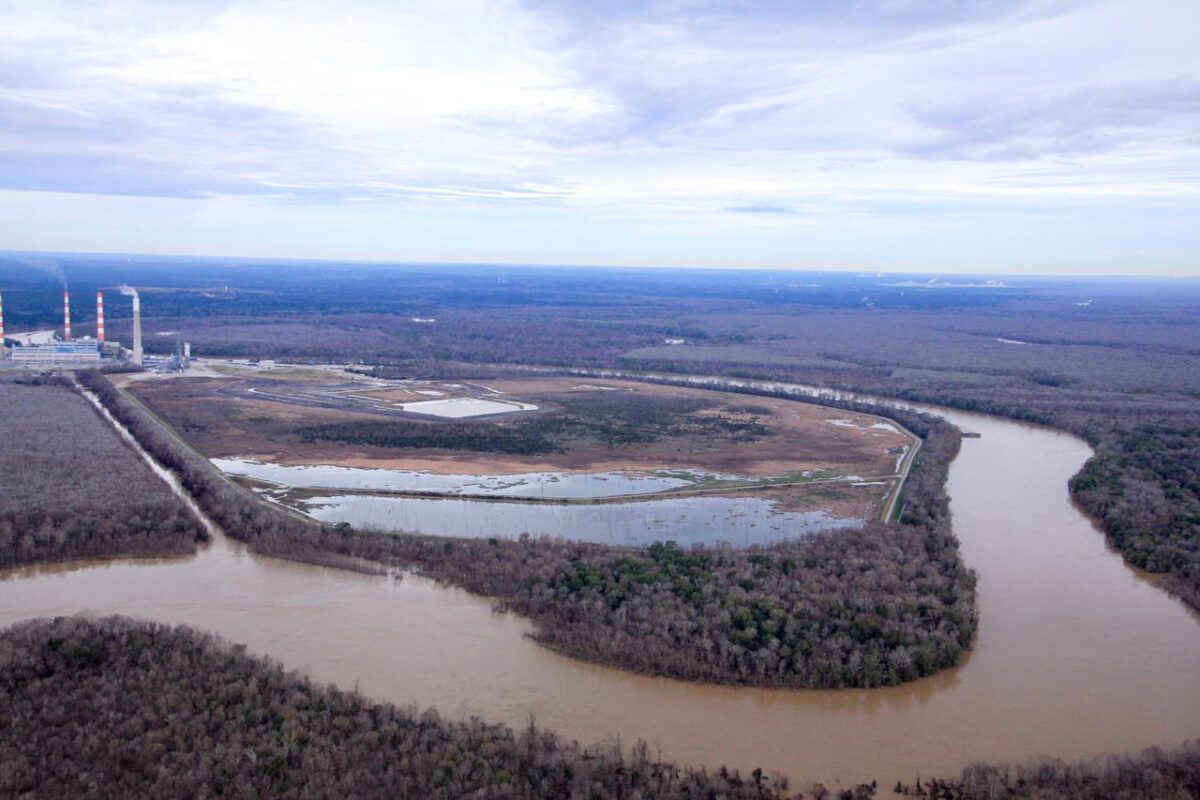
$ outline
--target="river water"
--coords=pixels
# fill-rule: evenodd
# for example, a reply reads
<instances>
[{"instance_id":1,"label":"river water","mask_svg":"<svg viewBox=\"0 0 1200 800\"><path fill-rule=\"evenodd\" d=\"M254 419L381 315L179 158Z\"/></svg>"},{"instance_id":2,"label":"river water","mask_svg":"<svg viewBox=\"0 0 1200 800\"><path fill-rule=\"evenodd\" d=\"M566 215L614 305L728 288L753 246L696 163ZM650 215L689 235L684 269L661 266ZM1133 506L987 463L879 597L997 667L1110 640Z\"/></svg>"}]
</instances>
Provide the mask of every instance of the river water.
<instances>
[{"instance_id":1,"label":"river water","mask_svg":"<svg viewBox=\"0 0 1200 800\"><path fill-rule=\"evenodd\" d=\"M415 578L393 580L257 557L221 538L196 558L23 569L0 578L0 625L35 616L116 612L211 630L323 682L360 690L378 700L434 706L449 716L475 715L520 726L528 719L583 742L644 739L676 762L784 772L801 788L814 779L837 785L878 778L882 784L956 771L976 760L1018 760L1040 755L1072 758L1165 745L1200 736L1200 626L1195 615L1125 565L1067 497L1066 481L1090 454L1085 444L1066 434L980 416L941 410L952 421L983 435L965 442L948 478L954 521L965 561L979 572L980 629L975 648L960 666L907 686L870 690L792 691L713 687L634 675L557 656L524 638L529 624L515 616L492 613L490 601Z\"/></svg>"}]
</instances>

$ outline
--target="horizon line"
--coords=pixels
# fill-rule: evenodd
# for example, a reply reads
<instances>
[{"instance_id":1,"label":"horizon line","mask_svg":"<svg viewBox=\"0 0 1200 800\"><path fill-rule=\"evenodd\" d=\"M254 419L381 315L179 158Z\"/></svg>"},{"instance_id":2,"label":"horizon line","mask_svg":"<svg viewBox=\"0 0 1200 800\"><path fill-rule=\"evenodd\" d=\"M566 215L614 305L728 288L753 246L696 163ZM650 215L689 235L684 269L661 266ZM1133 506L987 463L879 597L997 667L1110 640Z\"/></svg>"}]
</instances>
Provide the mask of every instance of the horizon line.
<instances>
[{"instance_id":1,"label":"horizon line","mask_svg":"<svg viewBox=\"0 0 1200 800\"><path fill-rule=\"evenodd\" d=\"M228 260L262 262L284 262L357 264L373 266L438 266L617 270L640 271L666 270L720 272L744 272L833 273L846 274L967 276L977 278L1040 279L1077 279L1088 278L1148 280L1200 280L1200 267L1193 273L1148 273L1088 272L1063 273L1043 272L978 272L922 271L918 269L898 269L894 267L784 266L746 266L623 264L566 263L556 262L505 262L414 260L371 258L339 258L308 256L251 256L231 254L211 255L187 253L75 250L17 250L0 248L0 257L17 256L117 257L144 259L159 258L209 260Z\"/></svg>"}]
</instances>

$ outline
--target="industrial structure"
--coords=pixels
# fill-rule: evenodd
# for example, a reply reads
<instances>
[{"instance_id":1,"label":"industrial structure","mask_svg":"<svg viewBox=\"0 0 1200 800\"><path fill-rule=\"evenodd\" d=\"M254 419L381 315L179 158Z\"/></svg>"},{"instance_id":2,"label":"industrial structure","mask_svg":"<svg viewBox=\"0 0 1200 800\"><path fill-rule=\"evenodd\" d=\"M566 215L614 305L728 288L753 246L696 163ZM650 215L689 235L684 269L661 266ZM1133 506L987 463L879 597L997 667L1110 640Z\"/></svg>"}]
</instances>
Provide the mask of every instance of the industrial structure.
<instances>
[{"instance_id":1,"label":"industrial structure","mask_svg":"<svg viewBox=\"0 0 1200 800\"><path fill-rule=\"evenodd\" d=\"M132 296L133 330L133 342L132 359L134 364L141 366L143 362L143 355L140 310L140 297L137 291L128 285L122 285L119 289L123 295Z\"/></svg>"},{"instance_id":2,"label":"industrial structure","mask_svg":"<svg viewBox=\"0 0 1200 800\"><path fill-rule=\"evenodd\" d=\"M14 364L31 367L74 366L83 367L100 365L101 355L97 340L85 337L77 340L62 340L52 344L13 348L11 358Z\"/></svg>"},{"instance_id":3,"label":"industrial structure","mask_svg":"<svg viewBox=\"0 0 1200 800\"><path fill-rule=\"evenodd\" d=\"M133 329L133 348L129 350L121 347L119 342L106 340L103 289L96 292L96 335L74 338L72 334L69 291L63 291L63 326L61 336L52 331L40 331L14 335L6 340L3 319L3 300L0 294L0 360L7 361L13 367L40 368L76 368L102 365L106 363L122 363L141 366L147 361L143 354L140 308L140 297L136 289L126 285L113 287L132 299ZM179 342L170 357L151 359L155 368L176 371L186 369L191 359L190 343Z\"/></svg>"}]
</instances>

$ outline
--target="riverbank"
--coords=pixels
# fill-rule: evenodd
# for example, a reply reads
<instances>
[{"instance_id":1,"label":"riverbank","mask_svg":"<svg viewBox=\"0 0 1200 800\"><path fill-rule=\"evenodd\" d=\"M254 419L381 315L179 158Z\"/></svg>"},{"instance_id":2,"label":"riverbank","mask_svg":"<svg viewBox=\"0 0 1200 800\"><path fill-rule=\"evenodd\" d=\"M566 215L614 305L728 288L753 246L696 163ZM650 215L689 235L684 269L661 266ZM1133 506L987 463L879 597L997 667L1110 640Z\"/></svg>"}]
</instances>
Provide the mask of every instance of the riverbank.
<instances>
[{"instance_id":1,"label":"riverbank","mask_svg":"<svg viewBox=\"0 0 1200 800\"><path fill-rule=\"evenodd\" d=\"M0 623L81 610L142 616L217 632L323 682L355 687L373 699L435 706L452 718L474 715L520 727L533 715L542 726L583 743L642 738L673 762L785 773L798 788L813 780L846 787L874 778L883 786L931 775L949 776L980 760L1021 763L1047 753L1068 760L1177 744L1193 737L1200 708L1200 628L1182 605L1128 569L1066 495L1065 482L1091 454L1085 443L1065 433L942 408L951 423L983 435L965 441L949 475L950 508L965 561L979 572L978 601L983 610L972 654L957 667L906 685L867 690L789 691L710 686L639 676L558 656L530 641L531 625L517 616L492 613L491 601L416 577L393 578L356 574L252 555L238 543L220 539L197 558L164 564L104 563L40 570L31 579L10 574L0 581Z\"/></svg>"}]
</instances>

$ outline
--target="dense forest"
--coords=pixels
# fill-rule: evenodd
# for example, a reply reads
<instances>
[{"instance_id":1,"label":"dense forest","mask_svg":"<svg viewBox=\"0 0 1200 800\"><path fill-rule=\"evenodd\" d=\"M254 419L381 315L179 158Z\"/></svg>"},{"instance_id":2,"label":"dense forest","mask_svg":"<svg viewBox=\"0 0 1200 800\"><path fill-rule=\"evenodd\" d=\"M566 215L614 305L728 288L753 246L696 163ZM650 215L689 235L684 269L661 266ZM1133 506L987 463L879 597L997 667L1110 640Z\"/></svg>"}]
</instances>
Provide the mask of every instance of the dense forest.
<instances>
[{"instance_id":1,"label":"dense forest","mask_svg":"<svg viewBox=\"0 0 1200 800\"><path fill-rule=\"evenodd\" d=\"M787 782L721 771L711 773L683 769L653 758L643 744L624 754L618 745L588 750L530 725L519 731L473 719L451 722L434 712L371 703L358 694L320 686L212 637L186 628L114 618L64 618L23 622L0 635L0 796L38 798L188 797L369 798L664 798L784 798Z\"/></svg>"},{"instance_id":2,"label":"dense forest","mask_svg":"<svg viewBox=\"0 0 1200 800\"><path fill-rule=\"evenodd\" d=\"M1170 751L1152 748L1136 756L1114 755L1079 763L1047 760L1019 766L981 764L968 767L958 779L932 779L894 787L899 795L940 800L1193 800L1200 797L1200 740Z\"/></svg>"},{"instance_id":3,"label":"dense forest","mask_svg":"<svg viewBox=\"0 0 1200 800\"><path fill-rule=\"evenodd\" d=\"M554 540L449 539L363 533L343 525L331 528L271 506L222 477L206 460L187 448L97 372L81 378L162 464L175 471L198 502L229 534L264 554L362 569L387 567L409 569L499 600L503 606L533 619L540 642L573 655L647 673L724 683L800 687L870 686L908 681L956 663L971 642L975 627L974 574L963 566L950 526L944 474L960 443L958 432L946 423L915 413L845 402L846 408L890 415L926 440L907 483L903 521L749 550L698 548L684 551L667 544L641 551Z\"/></svg>"},{"instance_id":4,"label":"dense forest","mask_svg":"<svg viewBox=\"0 0 1200 800\"><path fill-rule=\"evenodd\" d=\"M4 499L0 506L0 567L26 563L86 557L123 555L142 556L187 554L195 550L197 542L208 537L199 521L64 378L19 375L0 378L0 474L4 475Z\"/></svg>"}]
</instances>

